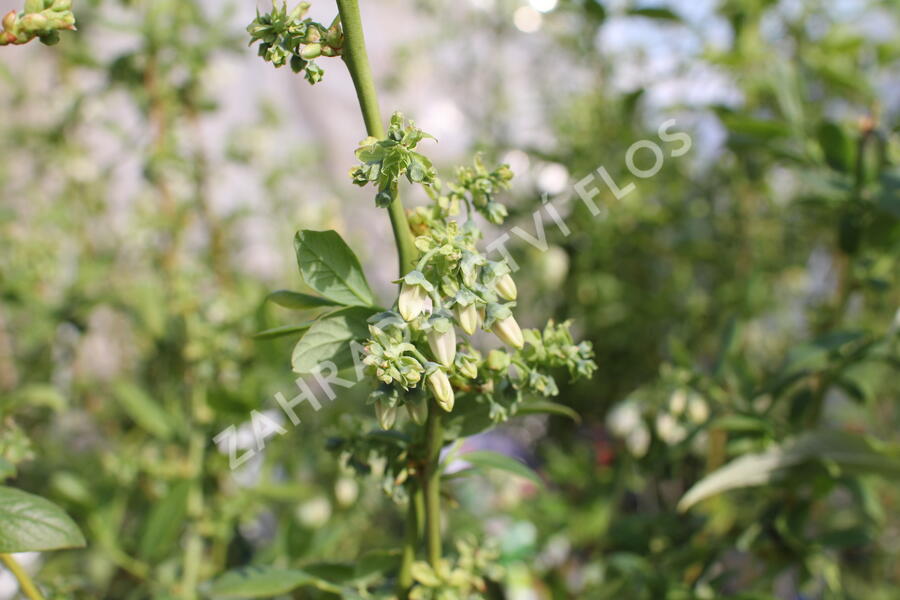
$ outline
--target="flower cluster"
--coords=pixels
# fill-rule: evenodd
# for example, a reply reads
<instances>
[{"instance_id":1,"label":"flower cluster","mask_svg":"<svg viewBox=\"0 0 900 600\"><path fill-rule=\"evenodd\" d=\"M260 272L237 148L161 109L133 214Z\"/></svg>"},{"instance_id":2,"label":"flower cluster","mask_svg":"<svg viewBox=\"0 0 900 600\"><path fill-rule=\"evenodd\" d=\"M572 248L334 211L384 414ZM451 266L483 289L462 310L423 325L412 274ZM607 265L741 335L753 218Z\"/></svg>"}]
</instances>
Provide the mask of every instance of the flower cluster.
<instances>
[{"instance_id":1,"label":"flower cluster","mask_svg":"<svg viewBox=\"0 0 900 600\"><path fill-rule=\"evenodd\" d=\"M611 410L607 417L607 426L615 436L622 439L627 450L636 458L644 457L649 451L654 435L664 447L673 447L685 444L694 452L701 454L707 441L704 427L710 419L710 408L703 396L696 390L683 386L683 382L672 382L676 387L670 390L667 384L660 389L652 387L641 388Z\"/></svg>"},{"instance_id":2,"label":"flower cluster","mask_svg":"<svg viewBox=\"0 0 900 600\"><path fill-rule=\"evenodd\" d=\"M0 45L21 45L27 43L36 37L43 43L47 45L56 44L59 40L59 30L75 30L75 18L71 10L71 0L26 0L23 12L19 13L13 9L2 18L2 32L0 32Z\"/></svg>"},{"instance_id":3,"label":"flower cluster","mask_svg":"<svg viewBox=\"0 0 900 600\"><path fill-rule=\"evenodd\" d=\"M376 315L370 321L370 337L365 346L364 364L381 385L372 395L381 426L387 428L394 426L397 407L403 405L410 391L426 389L446 412L452 412L461 393L490 406L491 419L504 421L528 393L550 398L559 392L551 370L566 369L573 378L591 376L595 368L590 342L575 343L570 332L570 322L548 323L544 330L522 330L513 314L518 291L507 262L491 260L477 248L482 235L473 216L477 213L498 218L506 213L494 195L507 186L512 174L505 165L490 171L477 159L474 168L459 169L457 180L445 195L426 158L416 159L426 166L427 178L409 177L430 189L431 204L415 211L410 218L410 228L416 233L415 246L421 254L416 267L398 280L400 291L393 311ZM353 175L361 181L379 177L385 172L384 164L397 147L408 157L418 141L428 136L395 115L388 140L372 141L359 150L364 164ZM508 349L493 349L484 357L468 339L480 330L494 334ZM384 182L390 191L411 162L405 158ZM466 204L468 218L462 223L456 219L461 202ZM415 422L422 420L413 408L408 411Z\"/></svg>"},{"instance_id":4,"label":"flower cluster","mask_svg":"<svg viewBox=\"0 0 900 600\"><path fill-rule=\"evenodd\" d=\"M356 156L361 163L350 172L355 185L364 186L373 181L377 186L376 205L380 207L388 207L396 195L399 178L405 175L410 183L418 183L428 186L435 180L435 171L430 160L414 150L422 139L433 137L414 126L412 122L405 121L401 113L393 113L386 138L381 140L370 136L362 141L356 151Z\"/></svg>"},{"instance_id":5,"label":"flower cluster","mask_svg":"<svg viewBox=\"0 0 900 600\"><path fill-rule=\"evenodd\" d=\"M314 60L320 56L333 57L342 55L343 33L338 16L328 28L305 17L310 7L309 2L302 2L289 12L285 1L280 6L273 0L272 12L261 15L257 12L257 16L246 29L251 37L250 45L260 40L259 55L276 67L280 67L288 63L295 73L304 72L304 76L311 85L323 79L324 71Z\"/></svg>"},{"instance_id":6,"label":"flower cluster","mask_svg":"<svg viewBox=\"0 0 900 600\"><path fill-rule=\"evenodd\" d=\"M449 184L448 198L452 201L457 200L465 200L466 204L479 212L490 222L497 225L502 224L508 214L505 206L495 200L496 194L509 188L513 174L507 165L502 165L491 171L486 169L480 157L476 155L473 166L458 167L456 175L456 182Z\"/></svg>"},{"instance_id":7,"label":"flower cluster","mask_svg":"<svg viewBox=\"0 0 900 600\"><path fill-rule=\"evenodd\" d=\"M410 595L410 600L464 600L484 598L488 591L487 580L497 581L502 579L505 570L498 562L501 553L495 548L481 543L474 539L463 539L456 543L458 558L453 562L444 559L437 569L424 562L415 562L412 567L413 578L419 584Z\"/></svg>"}]
</instances>

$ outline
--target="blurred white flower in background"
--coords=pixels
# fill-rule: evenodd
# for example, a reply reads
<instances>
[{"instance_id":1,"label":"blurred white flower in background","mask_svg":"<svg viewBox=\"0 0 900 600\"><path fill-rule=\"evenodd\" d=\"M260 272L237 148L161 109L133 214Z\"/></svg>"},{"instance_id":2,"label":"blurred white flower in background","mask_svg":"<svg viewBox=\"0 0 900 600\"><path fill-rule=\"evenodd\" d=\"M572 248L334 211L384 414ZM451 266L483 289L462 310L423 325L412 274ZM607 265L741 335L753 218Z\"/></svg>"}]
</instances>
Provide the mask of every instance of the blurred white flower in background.
<instances>
[{"instance_id":1,"label":"blurred white flower in background","mask_svg":"<svg viewBox=\"0 0 900 600\"><path fill-rule=\"evenodd\" d=\"M683 414L687 407L688 400L688 396L686 391L682 389L679 389L673 392L669 400L669 412L677 416Z\"/></svg>"},{"instance_id":2,"label":"blurred white flower in background","mask_svg":"<svg viewBox=\"0 0 900 600\"><path fill-rule=\"evenodd\" d=\"M349 477L340 477L335 484L335 497L340 505L346 507L354 503L358 497L359 487L358 483L353 479Z\"/></svg>"},{"instance_id":3,"label":"blurred white flower in background","mask_svg":"<svg viewBox=\"0 0 900 600\"><path fill-rule=\"evenodd\" d=\"M642 424L630 432L625 439L626 446L631 454L637 458L643 457L646 453L649 447L651 439L650 433L646 426Z\"/></svg>"},{"instance_id":4,"label":"blurred white flower in background","mask_svg":"<svg viewBox=\"0 0 900 600\"><path fill-rule=\"evenodd\" d=\"M297 509L297 519L304 525L311 528L317 528L322 526L330 519L332 512L332 508L328 499L323 496L319 496L301 504Z\"/></svg>"},{"instance_id":5,"label":"blurred white flower in background","mask_svg":"<svg viewBox=\"0 0 900 600\"><path fill-rule=\"evenodd\" d=\"M558 3L558 0L528 0L531 7L538 11L542 13L546 13L550 12L555 9Z\"/></svg>"},{"instance_id":6,"label":"blurred white flower in background","mask_svg":"<svg viewBox=\"0 0 900 600\"><path fill-rule=\"evenodd\" d=\"M610 430L616 435L620 437L625 437L634 429L642 424L641 412L635 401L626 400L611 410L607 417L607 424Z\"/></svg>"},{"instance_id":7,"label":"blurred white flower in background","mask_svg":"<svg viewBox=\"0 0 900 600\"><path fill-rule=\"evenodd\" d=\"M657 415L656 422L656 430L657 434L661 440L670 445L678 444L686 438L688 433L685 427L679 423L675 416L667 412Z\"/></svg>"},{"instance_id":8,"label":"blurred white flower in background","mask_svg":"<svg viewBox=\"0 0 900 600\"><path fill-rule=\"evenodd\" d=\"M692 394L689 401L688 408L688 415L691 421L696 424L700 424L704 423L708 420L710 412L707 404L698 394Z\"/></svg>"},{"instance_id":9,"label":"blurred white flower in background","mask_svg":"<svg viewBox=\"0 0 900 600\"><path fill-rule=\"evenodd\" d=\"M537 178L537 183L538 187L541 191L550 195L555 195L560 193L565 190L569 182L569 173L564 165L557 163L549 163L540 169Z\"/></svg>"}]
</instances>

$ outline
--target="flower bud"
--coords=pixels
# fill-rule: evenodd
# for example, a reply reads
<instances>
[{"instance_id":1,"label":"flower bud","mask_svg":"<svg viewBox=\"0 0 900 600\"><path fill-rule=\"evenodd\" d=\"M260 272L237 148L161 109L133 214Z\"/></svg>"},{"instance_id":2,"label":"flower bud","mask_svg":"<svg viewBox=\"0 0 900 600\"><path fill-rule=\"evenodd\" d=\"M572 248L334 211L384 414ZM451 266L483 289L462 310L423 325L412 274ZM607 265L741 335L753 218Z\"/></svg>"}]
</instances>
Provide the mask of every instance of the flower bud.
<instances>
[{"instance_id":1,"label":"flower bud","mask_svg":"<svg viewBox=\"0 0 900 600\"><path fill-rule=\"evenodd\" d=\"M518 324L512 316L496 321L492 328L492 332L505 343L515 348L520 349L524 346L524 338L521 330Z\"/></svg>"},{"instance_id":2,"label":"flower bud","mask_svg":"<svg viewBox=\"0 0 900 600\"><path fill-rule=\"evenodd\" d=\"M433 328L428 334L427 337L430 349L441 365L448 367L452 364L456 354L456 337L454 329L451 327L447 332L440 332Z\"/></svg>"},{"instance_id":3,"label":"flower bud","mask_svg":"<svg viewBox=\"0 0 900 600\"><path fill-rule=\"evenodd\" d=\"M472 354L462 353L457 354L455 362L457 370L460 374L469 379L473 379L477 378L478 372L478 366L480 359L480 353L473 349L469 349Z\"/></svg>"},{"instance_id":4,"label":"flower bud","mask_svg":"<svg viewBox=\"0 0 900 600\"><path fill-rule=\"evenodd\" d=\"M15 28L17 20L17 13L14 9L6 14L3 18L2 23L4 30L9 31Z\"/></svg>"},{"instance_id":5,"label":"flower bud","mask_svg":"<svg viewBox=\"0 0 900 600\"><path fill-rule=\"evenodd\" d=\"M305 60L311 60L316 58L320 56L322 48L320 43L311 43L304 46L300 53L300 57Z\"/></svg>"},{"instance_id":6,"label":"flower bud","mask_svg":"<svg viewBox=\"0 0 900 600\"><path fill-rule=\"evenodd\" d=\"M496 280L495 287L498 294L505 299L511 301L515 300L517 296L517 288L513 279L509 273L505 273Z\"/></svg>"},{"instance_id":7,"label":"flower bud","mask_svg":"<svg viewBox=\"0 0 900 600\"><path fill-rule=\"evenodd\" d=\"M436 369L428 375L426 380L438 404L447 412L452 411L454 404L454 393L446 373L440 369Z\"/></svg>"},{"instance_id":8,"label":"flower bud","mask_svg":"<svg viewBox=\"0 0 900 600\"><path fill-rule=\"evenodd\" d=\"M44 4L43 0L26 0L24 4L24 13L29 14L38 13L44 10Z\"/></svg>"},{"instance_id":9,"label":"flower bud","mask_svg":"<svg viewBox=\"0 0 900 600\"><path fill-rule=\"evenodd\" d=\"M511 362L510 355L505 351L493 349L489 352L486 363L489 369L496 371L501 371L509 368Z\"/></svg>"},{"instance_id":10,"label":"flower bud","mask_svg":"<svg viewBox=\"0 0 900 600\"><path fill-rule=\"evenodd\" d=\"M421 426L426 422L428 410L427 404L423 399L419 398L420 399L408 399L406 405L408 413L412 421Z\"/></svg>"},{"instance_id":11,"label":"flower bud","mask_svg":"<svg viewBox=\"0 0 900 600\"><path fill-rule=\"evenodd\" d=\"M690 399L688 405L688 415L691 421L696 424L701 424L707 421L709 417L709 408L706 402L699 396L694 395Z\"/></svg>"},{"instance_id":12,"label":"flower bud","mask_svg":"<svg viewBox=\"0 0 900 600\"><path fill-rule=\"evenodd\" d=\"M472 335L478 328L480 319L476 305L473 303L467 306L463 306L458 303L454 309L454 312L456 319L463 331L469 335Z\"/></svg>"},{"instance_id":13,"label":"flower bud","mask_svg":"<svg viewBox=\"0 0 900 600\"><path fill-rule=\"evenodd\" d=\"M31 13L22 17L21 22L22 27L25 31L29 31L33 32L48 28L49 22L47 17L40 13Z\"/></svg>"},{"instance_id":14,"label":"flower bud","mask_svg":"<svg viewBox=\"0 0 900 600\"><path fill-rule=\"evenodd\" d=\"M427 295L426 291L422 286L409 284L404 282L402 286L398 303L399 312L405 321L411 321L421 314L425 306L425 302Z\"/></svg>"},{"instance_id":15,"label":"flower bud","mask_svg":"<svg viewBox=\"0 0 900 600\"><path fill-rule=\"evenodd\" d=\"M379 424L383 430L387 430L391 429L396 421L397 413L397 407L393 406L389 406L383 401L379 399L375 404L375 411Z\"/></svg>"},{"instance_id":16,"label":"flower bud","mask_svg":"<svg viewBox=\"0 0 900 600\"><path fill-rule=\"evenodd\" d=\"M428 294L434 290L433 286L419 270L413 270L394 283L401 283L401 289L398 301L398 310L405 321L412 321L417 317L425 310L428 300Z\"/></svg>"}]
</instances>

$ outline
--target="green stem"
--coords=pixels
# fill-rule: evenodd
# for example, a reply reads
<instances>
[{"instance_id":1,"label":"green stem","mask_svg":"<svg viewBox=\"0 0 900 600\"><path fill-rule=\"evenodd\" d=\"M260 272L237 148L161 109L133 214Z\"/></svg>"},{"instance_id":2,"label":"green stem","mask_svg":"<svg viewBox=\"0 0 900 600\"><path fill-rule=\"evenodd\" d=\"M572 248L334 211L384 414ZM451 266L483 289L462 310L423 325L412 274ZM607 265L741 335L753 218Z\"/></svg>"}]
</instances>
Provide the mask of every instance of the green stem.
<instances>
[{"instance_id":1,"label":"green stem","mask_svg":"<svg viewBox=\"0 0 900 600\"><path fill-rule=\"evenodd\" d=\"M11 554L0 554L0 559L18 580L21 592L31 600L45 600L40 592L27 573L15 559Z\"/></svg>"},{"instance_id":2,"label":"green stem","mask_svg":"<svg viewBox=\"0 0 900 600\"><path fill-rule=\"evenodd\" d=\"M344 37L342 54L354 84L368 135L380 139L385 137L385 131L381 116L374 82L367 54L358 0L337 0ZM437 568L441 555L440 520L440 480L439 459L443 438L441 422L441 408L431 399L429 406L429 415L426 424L426 448L424 474L424 497L427 550L427 557L430 564ZM398 251L399 273L401 277L414 268L418 254L402 202L398 195L388 208L394 236Z\"/></svg>"},{"instance_id":3,"label":"green stem","mask_svg":"<svg viewBox=\"0 0 900 600\"><path fill-rule=\"evenodd\" d=\"M366 50L363 29L357 0L337 0L344 36L342 55L347 66L354 84L368 135L380 139L386 136L380 112L375 86ZM398 195L393 200L388 209L398 253L400 277L412 270L418 253L414 243L414 238L410 230L405 210Z\"/></svg>"},{"instance_id":4,"label":"green stem","mask_svg":"<svg viewBox=\"0 0 900 600\"><path fill-rule=\"evenodd\" d=\"M413 584L412 567L415 559L419 536L418 531L418 499L421 494L421 489L414 484L410 485L405 535L400 568L397 585L398 589L398 595L401 600L408 600L409 592Z\"/></svg>"},{"instance_id":5,"label":"green stem","mask_svg":"<svg viewBox=\"0 0 900 600\"><path fill-rule=\"evenodd\" d=\"M441 555L440 465L440 452L443 444L442 417L443 410L434 400L430 398L428 417L426 423L426 450L425 483L425 494L426 555L429 563L433 568L438 569Z\"/></svg>"}]
</instances>

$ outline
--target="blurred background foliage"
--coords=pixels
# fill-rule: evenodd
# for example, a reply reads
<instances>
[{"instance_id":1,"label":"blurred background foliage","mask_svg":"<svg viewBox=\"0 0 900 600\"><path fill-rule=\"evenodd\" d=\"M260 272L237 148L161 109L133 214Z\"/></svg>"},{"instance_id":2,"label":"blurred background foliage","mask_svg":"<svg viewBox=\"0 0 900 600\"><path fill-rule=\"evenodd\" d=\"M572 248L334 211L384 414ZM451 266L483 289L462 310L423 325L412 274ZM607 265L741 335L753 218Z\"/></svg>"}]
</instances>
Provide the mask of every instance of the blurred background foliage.
<instances>
[{"instance_id":1,"label":"blurred background foliage","mask_svg":"<svg viewBox=\"0 0 900 600\"><path fill-rule=\"evenodd\" d=\"M475 0L456 4L396 1L363 6L384 110L402 109L440 139L439 167L474 148L511 165L518 178L508 200L513 223L533 234L532 212L548 194L566 218L568 237L544 218L550 247L543 253L512 237L525 325L548 313L573 318L580 334L593 342L600 368L592 381L561 388L559 400L580 412L581 422L528 415L466 443L519 456L542 473L546 489L491 473L447 485L456 507L449 527L499 544L506 598L614 598L893 599L900 588L900 497L897 447L900 346L900 16L894 1L734 0L659 3L583 0ZM33 558L40 580L60 598L197 598L211 578L239 564L293 566L355 559L370 550L397 547L404 523L376 480L358 481L324 449L329 428L349 414L369 415L358 394L346 394L267 446L235 474L213 437L231 424L244 427L251 409L274 411L273 393L291 393L290 339L254 340L253 333L303 319L264 301L269 289L297 286L289 242L296 228L338 228L357 241L371 281L389 281L394 263L386 220L347 185L354 141L362 137L346 75L333 67L316 90L251 58L241 27L252 18L253 4L192 0L83 0L74 4L79 28L53 47L4 48L0 62L0 177L5 191L0 210L0 466L8 483L58 502L83 527L89 547ZM660 143L667 157L655 176L639 180L624 165L627 148L642 138ZM690 152L675 158L657 130L670 117L693 138ZM730 476L695 505L685 492L725 464ZM600 212L593 216L573 190L592 172ZM602 165L620 187L634 181L634 192L616 200L595 174ZM297 591L297 598L327 597L325 592Z\"/></svg>"}]
</instances>

